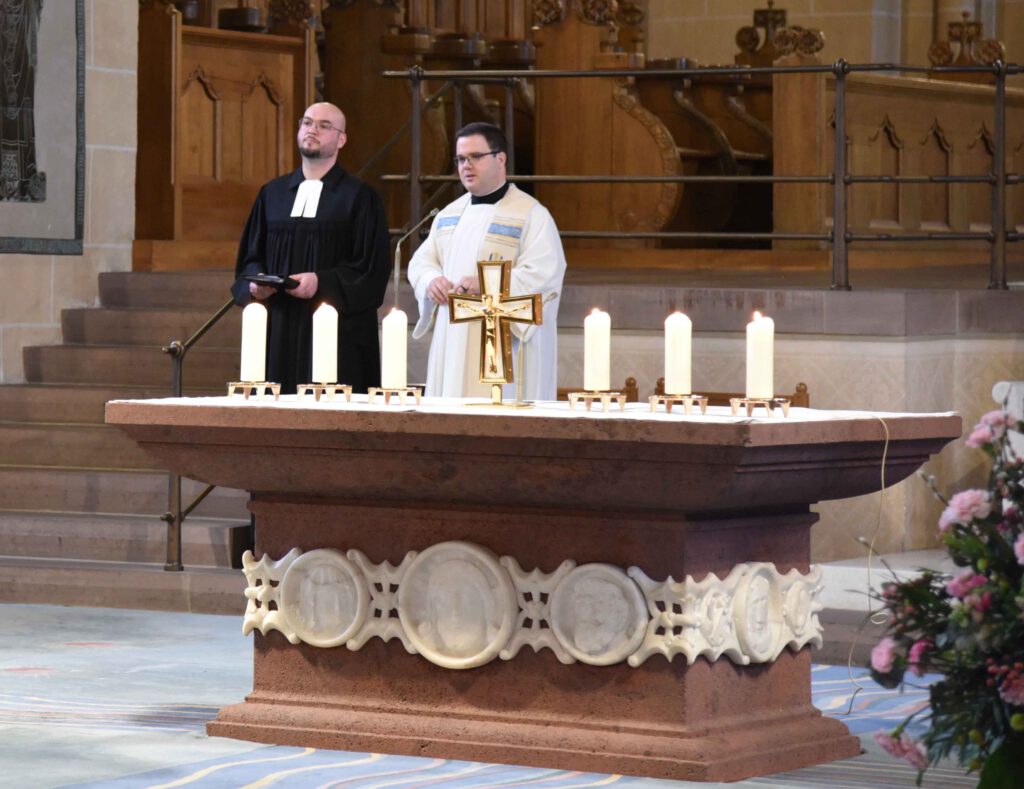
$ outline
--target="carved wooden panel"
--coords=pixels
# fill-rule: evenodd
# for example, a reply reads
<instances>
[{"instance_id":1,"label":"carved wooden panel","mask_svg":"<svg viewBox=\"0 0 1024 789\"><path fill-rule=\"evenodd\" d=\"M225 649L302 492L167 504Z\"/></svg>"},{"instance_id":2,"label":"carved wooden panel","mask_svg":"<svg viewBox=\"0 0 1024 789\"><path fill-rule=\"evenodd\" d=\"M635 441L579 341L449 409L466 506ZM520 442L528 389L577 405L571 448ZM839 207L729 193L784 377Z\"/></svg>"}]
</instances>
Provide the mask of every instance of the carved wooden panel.
<instances>
[{"instance_id":1,"label":"carved wooden panel","mask_svg":"<svg viewBox=\"0 0 1024 789\"><path fill-rule=\"evenodd\" d=\"M217 181L221 164L222 98L202 68L198 66L186 78L180 103L180 119L181 144L179 148L179 174L184 177L201 178Z\"/></svg>"},{"instance_id":2,"label":"carved wooden panel","mask_svg":"<svg viewBox=\"0 0 1024 789\"><path fill-rule=\"evenodd\" d=\"M286 118L287 104L271 80L264 75L260 75L243 94L240 103L240 116L239 139L243 155L239 176L242 181L263 183L286 169L287 151L295 145L298 118Z\"/></svg>"},{"instance_id":3,"label":"carved wooden panel","mask_svg":"<svg viewBox=\"0 0 1024 789\"><path fill-rule=\"evenodd\" d=\"M929 176L947 176L952 174L952 165L953 151L943 129L936 120L929 131L918 143L919 174ZM951 227L950 204L950 184L924 184L916 188L921 202L917 206L919 213L919 227L923 230L947 230Z\"/></svg>"},{"instance_id":4,"label":"carved wooden panel","mask_svg":"<svg viewBox=\"0 0 1024 789\"><path fill-rule=\"evenodd\" d=\"M873 129L857 124L851 131L851 145L850 168L853 173L865 175L903 175L903 140L887 114ZM897 184L857 184L850 190L849 207L849 220L852 227L863 230L869 228L886 231L897 228L901 221L900 195L901 186Z\"/></svg>"},{"instance_id":5,"label":"carved wooden panel","mask_svg":"<svg viewBox=\"0 0 1024 789\"><path fill-rule=\"evenodd\" d=\"M987 174L992 170L992 87L889 76L856 74L847 78L847 129L851 144L849 160L851 174L902 174L906 175ZM959 231L984 231L989 228L992 190L988 184L902 184L857 185L848 188L850 226L855 230L871 228L882 232ZM833 170L832 138L834 131L828 122L834 111L834 79L830 76L803 76L798 80L791 77L775 78L775 161L777 174L830 174ZM827 229L832 197L831 188L775 186L775 224L777 231L820 231ZM1014 145L1024 145L1018 130L1024 127L1024 90L1007 88L1008 171L1020 170L1020 159L1014 160ZM897 247L855 242L857 249L950 251L949 241L908 242ZM1008 187L1008 226L1024 224L1024 200ZM957 249L989 250L986 241L958 243ZM805 121L800 124L786 121L787 116Z\"/></svg>"},{"instance_id":6,"label":"carved wooden panel","mask_svg":"<svg viewBox=\"0 0 1024 789\"><path fill-rule=\"evenodd\" d=\"M301 38L181 26L180 15L165 2L139 6L139 32L140 66L138 107L140 147L136 209L136 235L140 239L236 241L259 186L297 165L295 136L297 120L312 97L312 33L308 29Z\"/></svg>"},{"instance_id":7,"label":"carved wooden panel","mask_svg":"<svg viewBox=\"0 0 1024 789\"><path fill-rule=\"evenodd\" d=\"M972 232L985 232L991 230L991 202L992 196L991 187L986 184L957 185L957 189L962 195L961 203L964 213L960 223ZM959 168L961 175L989 175L992 171L993 163L994 141L987 127L983 122L978 128L974 136L965 146Z\"/></svg>"}]
</instances>

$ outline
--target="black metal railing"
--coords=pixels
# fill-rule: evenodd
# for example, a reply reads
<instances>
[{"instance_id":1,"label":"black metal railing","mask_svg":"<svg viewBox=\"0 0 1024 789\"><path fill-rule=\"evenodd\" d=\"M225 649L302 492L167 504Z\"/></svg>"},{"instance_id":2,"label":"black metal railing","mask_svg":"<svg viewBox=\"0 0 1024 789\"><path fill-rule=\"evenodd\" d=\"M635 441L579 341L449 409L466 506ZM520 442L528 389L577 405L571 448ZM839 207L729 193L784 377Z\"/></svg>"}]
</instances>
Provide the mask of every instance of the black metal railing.
<instances>
[{"instance_id":1,"label":"black metal railing","mask_svg":"<svg viewBox=\"0 0 1024 789\"><path fill-rule=\"evenodd\" d=\"M410 120L388 144L393 146L406 131L410 133L411 164L409 173L382 175L384 181L410 183L410 226L424 213L423 185L457 183L457 175L427 175L422 172L421 120L425 105L420 92L421 83L441 80L445 84L426 101L429 106L454 87L454 128L462 126L462 87L469 84L504 84L506 89L505 132L509 143L508 180L517 183L826 183L832 185L832 230L815 233L768 232L764 233L700 231L635 233L608 231L561 230L562 238L738 240L819 240L831 245L831 289L849 290L849 245L858 241L891 242L983 240L990 244L989 289L1007 289L1006 243L1021 241L1021 233L1006 229L1006 186L1021 184L1022 175L1006 173L1006 77L1024 72L1024 66L998 61L990 66L957 66L923 67L892 64L852 64L841 58L833 63L770 67L731 66L672 69L558 70L446 70L426 71L417 65L405 71L385 71L384 77L410 80L412 98ZM830 74L835 78L834 157L832 173L799 175L719 175L638 176L516 175L512 156L515 132L512 99L517 82L526 79L572 78L741 76L809 73ZM859 72L944 73L982 73L995 75L992 171L986 175L939 175L933 176L855 175L849 172L846 143L846 92L848 75ZM850 230L847 206L848 187L865 183L986 184L991 187L991 230L983 232L940 231L925 233L858 233ZM414 248L419 238L414 236L411 242Z\"/></svg>"},{"instance_id":2,"label":"black metal railing","mask_svg":"<svg viewBox=\"0 0 1024 789\"><path fill-rule=\"evenodd\" d=\"M166 560L164 569L168 571L182 571L182 527L185 520L200 503L208 496L215 486L207 485L186 508L182 508L181 476L169 471L168 478L168 509L160 518L167 523ZM228 300L191 336L185 341L175 340L162 348L163 352L169 355L172 365L171 393L173 397L181 397L183 390L183 368L186 355L195 344L226 315L233 305L233 300Z\"/></svg>"}]
</instances>

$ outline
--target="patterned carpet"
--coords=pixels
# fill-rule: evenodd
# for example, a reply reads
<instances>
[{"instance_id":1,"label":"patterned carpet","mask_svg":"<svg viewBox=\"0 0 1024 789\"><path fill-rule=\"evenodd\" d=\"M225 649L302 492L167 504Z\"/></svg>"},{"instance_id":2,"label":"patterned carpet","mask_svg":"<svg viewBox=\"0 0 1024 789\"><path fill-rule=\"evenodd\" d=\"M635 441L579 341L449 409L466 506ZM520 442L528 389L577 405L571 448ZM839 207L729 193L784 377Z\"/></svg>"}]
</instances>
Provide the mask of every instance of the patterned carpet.
<instances>
[{"instance_id":1,"label":"patterned carpet","mask_svg":"<svg viewBox=\"0 0 1024 789\"><path fill-rule=\"evenodd\" d=\"M870 681L863 670L818 665L813 672L813 702L828 715L840 718L864 741L866 752L859 758L731 784L701 784L447 760L261 745L205 736L205 725L222 705L240 701L251 686L251 642L240 635L240 619L230 617L41 606L0 605L4 623L0 659L0 784L21 789L64 786L89 787L295 787L379 789L386 787L543 787L547 789L610 786L626 789L698 787L914 787L917 772L881 753L869 737L878 728L890 728L927 702L927 676L920 687L888 692ZM952 764L933 769L925 776L924 787L970 787L975 782Z\"/></svg>"}]
</instances>

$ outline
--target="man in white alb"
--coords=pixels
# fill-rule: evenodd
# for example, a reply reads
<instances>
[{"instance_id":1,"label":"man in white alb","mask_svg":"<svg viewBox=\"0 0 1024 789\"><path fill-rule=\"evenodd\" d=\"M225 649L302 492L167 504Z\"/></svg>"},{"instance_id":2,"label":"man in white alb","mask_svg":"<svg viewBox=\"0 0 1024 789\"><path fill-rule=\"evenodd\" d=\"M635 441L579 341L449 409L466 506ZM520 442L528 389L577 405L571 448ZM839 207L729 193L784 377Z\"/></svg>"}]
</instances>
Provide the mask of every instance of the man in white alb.
<instances>
[{"instance_id":1,"label":"man in white alb","mask_svg":"<svg viewBox=\"0 0 1024 789\"><path fill-rule=\"evenodd\" d=\"M433 327L425 388L428 396L463 397L490 396L490 385L479 384L480 322L450 325L447 305L449 293L478 294L477 260L512 260L510 295L540 294L544 304L542 325L512 324L514 373L519 376L518 357L520 340L526 336L522 368L523 397L534 400L555 400L557 392L557 319L559 300L566 264L558 232L551 215L539 202L506 181L507 142L502 131L490 123L471 123L457 133L456 164L466 194L446 206L434 220L429 237L412 258L407 272L419 304L420 318L412 336L422 337ZM507 386L504 397L515 397L515 384Z\"/></svg>"}]
</instances>

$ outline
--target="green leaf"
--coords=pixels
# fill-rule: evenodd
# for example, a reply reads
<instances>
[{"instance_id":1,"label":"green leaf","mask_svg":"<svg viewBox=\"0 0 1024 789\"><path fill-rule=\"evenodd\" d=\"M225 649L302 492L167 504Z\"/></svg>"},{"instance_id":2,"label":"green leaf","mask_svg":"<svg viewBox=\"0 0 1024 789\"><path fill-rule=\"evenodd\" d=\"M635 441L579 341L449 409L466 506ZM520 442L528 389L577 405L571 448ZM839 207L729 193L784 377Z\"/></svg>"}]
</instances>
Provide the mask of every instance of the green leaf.
<instances>
[{"instance_id":1,"label":"green leaf","mask_svg":"<svg viewBox=\"0 0 1024 789\"><path fill-rule=\"evenodd\" d=\"M1004 741L986 760L980 774L978 789L1019 789L1022 782L1022 764L1024 764L1024 737L1017 736Z\"/></svg>"}]
</instances>

